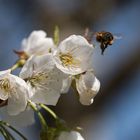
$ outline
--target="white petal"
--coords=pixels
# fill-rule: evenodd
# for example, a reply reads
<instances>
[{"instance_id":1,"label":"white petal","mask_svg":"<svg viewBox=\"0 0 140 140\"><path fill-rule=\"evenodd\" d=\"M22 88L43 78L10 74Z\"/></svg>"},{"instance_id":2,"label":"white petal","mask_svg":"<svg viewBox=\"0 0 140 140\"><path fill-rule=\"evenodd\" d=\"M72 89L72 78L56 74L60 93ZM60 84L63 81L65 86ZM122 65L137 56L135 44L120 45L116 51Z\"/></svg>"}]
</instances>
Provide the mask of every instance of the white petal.
<instances>
[{"instance_id":1,"label":"white petal","mask_svg":"<svg viewBox=\"0 0 140 140\"><path fill-rule=\"evenodd\" d=\"M7 107L1 107L0 110L0 115L1 119L16 127L24 127L30 125L32 125L35 121L34 116L34 112L31 108L27 108L26 110L15 116L12 116L7 113Z\"/></svg>"},{"instance_id":2,"label":"white petal","mask_svg":"<svg viewBox=\"0 0 140 140\"><path fill-rule=\"evenodd\" d=\"M24 80L23 80L20 78L16 76L12 75L11 74L10 79L12 82L13 80L14 90L12 90L9 96L8 101L7 110L10 115L16 115L25 110L27 105L27 101L30 95L29 94L28 87Z\"/></svg>"},{"instance_id":3,"label":"white petal","mask_svg":"<svg viewBox=\"0 0 140 140\"><path fill-rule=\"evenodd\" d=\"M43 71L44 70L48 70L48 71L54 68L55 65L54 62L52 54L48 54L46 55L36 56L35 55L31 61L33 61L34 71L35 72Z\"/></svg>"},{"instance_id":4,"label":"white petal","mask_svg":"<svg viewBox=\"0 0 140 140\"><path fill-rule=\"evenodd\" d=\"M38 103L43 103L49 105L56 105L56 103L57 103L61 93L63 78L66 75L63 75L63 73L55 67L52 71L48 72L48 78L44 81L42 85L38 85L35 89L31 89L34 90L34 95L31 99L33 102Z\"/></svg>"},{"instance_id":5,"label":"white petal","mask_svg":"<svg viewBox=\"0 0 140 140\"><path fill-rule=\"evenodd\" d=\"M65 77L67 78L63 80L63 85L62 86L61 93L67 93L68 92L72 82L72 77L71 76L67 76L69 77Z\"/></svg>"},{"instance_id":6,"label":"white petal","mask_svg":"<svg viewBox=\"0 0 140 140\"><path fill-rule=\"evenodd\" d=\"M31 56L26 62L20 72L19 77L23 78L21 79L27 79L25 78L31 77L34 70L33 67L34 69L33 65L33 61L31 60L35 57L33 56Z\"/></svg>"},{"instance_id":7,"label":"white petal","mask_svg":"<svg viewBox=\"0 0 140 140\"><path fill-rule=\"evenodd\" d=\"M67 75L62 72L57 68L56 67L53 58L54 57L50 54L46 54L48 55L35 56L31 56L33 57L29 59L23 68L23 70L21 70L20 77L24 77L22 76L27 74L25 73L28 73L28 69L30 70L31 68L29 67L33 67L32 74L28 75L27 75L26 79L32 78L36 79L40 77L40 79L34 81L34 86L29 79L27 82L27 83L30 89L33 94L33 97L30 99L34 102L39 103L43 103L49 105L56 105L57 102L60 96L60 92L61 93L63 79L65 79ZM31 60L32 62L32 63L30 62ZM31 64L33 65L30 65ZM25 67L27 68L24 68ZM40 74L42 75L39 75Z\"/></svg>"},{"instance_id":8,"label":"white petal","mask_svg":"<svg viewBox=\"0 0 140 140\"><path fill-rule=\"evenodd\" d=\"M65 131L61 132L59 138L58 136L57 140L84 140L84 139L79 132L74 131L68 132Z\"/></svg>"},{"instance_id":9,"label":"white petal","mask_svg":"<svg viewBox=\"0 0 140 140\"><path fill-rule=\"evenodd\" d=\"M86 97L81 95L79 99L79 100L82 105L91 105L94 101L94 99L90 97Z\"/></svg>"},{"instance_id":10,"label":"white petal","mask_svg":"<svg viewBox=\"0 0 140 140\"><path fill-rule=\"evenodd\" d=\"M56 105L60 96L60 92L56 91L57 90L49 89L51 90L46 91L48 90L41 90L43 91L39 90L41 91L35 93L33 97L32 96L31 101L35 102L36 103L42 103L48 105Z\"/></svg>"},{"instance_id":11,"label":"white petal","mask_svg":"<svg viewBox=\"0 0 140 140\"><path fill-rule=\"evenodd\" d=\"M75 75L79 74L86 71L88 69L92 67L92 60L93 50L93 46L87 42L87 41L84 37L77 35L72 35L66 39L60 43L60 44L58 48L54 53L54 58L56 65L59 69L65 73ZM73 64L66 66L63 64L60 58L61 55L59 54L70 54L72 56L73 60Z\"/></svg>"},{"instance_id":12,"label":"white petal","mask_svg":"<svg viewBox=\"0 0 140 140\"><path fill-rule=\"evenodd\" d=\"M4 78L5 77L10 74L11 70L9 68L8 70L0 71L0 79Z\"/></svg>"},{"instance_id":13,"label":"white petal","mask_svg":"<svg viewBox=\"0 0 140 140\"><path fill-rule=\"evenodd\" d=\"M31 56L32 55L40 55L44 54L49 53L50 49L53 49L55 46L53 41L52 38L48 38L46 37L46 33L44 31L40 30L38 31L34 31L30 34L28 38L24 39L22 42L22 47L23 51L27 53L27 55Z\"/></svg>"},{"instance_id":14,"label":"white petal","mask_svg":"<svg viewBox=\"0 0 140 140\"><path fill-rule=\"evenodd\" d=\"M31 77L33 74L34 73L41 71L43 71L43 69L50 70L48 69L53 69L55 64L54 63L53 58L51 54L46 54L48 55L44 55L38 56L32 55L27 61L21 70L20 75L19 73L19 77L22 77L20 78L25 79Z\"/></svg>"},{"instance_id":15,"label":"white petal","mask_svg":"<svg viewBox=\"0 0 140 140\"><path fill-rule=\"evenodd\" d=\"M8 98L8 93L4 92L5 91L0 90L0 99L3 100L7 100Z\"/></svg>"},{"instance_id":16,"label":"white petal","mask_svg":"<svg viewBox=\"0 0 140 140\"><path fill-rule=\"evenodd\" d=\"M79 99L81 103L81 104L85 105L89 105L93 103L94 99L94 98L98 92L100 88L100 83L98 79L94 76L93 72L89 71L85 72L87 73L81 75L79 79L76 80L76 84L77 90L79 94Z\"/></svg>"}]
</instances>

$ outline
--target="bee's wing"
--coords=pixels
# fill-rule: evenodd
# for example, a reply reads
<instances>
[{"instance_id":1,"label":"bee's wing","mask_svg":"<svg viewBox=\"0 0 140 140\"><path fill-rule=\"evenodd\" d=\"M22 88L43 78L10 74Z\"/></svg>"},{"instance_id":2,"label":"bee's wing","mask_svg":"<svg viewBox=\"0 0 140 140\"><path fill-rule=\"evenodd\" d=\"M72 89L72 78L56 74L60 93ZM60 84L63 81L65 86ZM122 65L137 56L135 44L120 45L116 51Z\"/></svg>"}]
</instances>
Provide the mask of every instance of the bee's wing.
<instances>
[{"instance_id":1,"label":"bee's wing","mask_svg":"<svg viewBox=\"0 0 140 140\"><path fill-rule=\"evenodd\" d=\"M117 33L118 34L113 34L114 39L122 39L123 38L122 35Z\"/></svg>"}]
</instances>

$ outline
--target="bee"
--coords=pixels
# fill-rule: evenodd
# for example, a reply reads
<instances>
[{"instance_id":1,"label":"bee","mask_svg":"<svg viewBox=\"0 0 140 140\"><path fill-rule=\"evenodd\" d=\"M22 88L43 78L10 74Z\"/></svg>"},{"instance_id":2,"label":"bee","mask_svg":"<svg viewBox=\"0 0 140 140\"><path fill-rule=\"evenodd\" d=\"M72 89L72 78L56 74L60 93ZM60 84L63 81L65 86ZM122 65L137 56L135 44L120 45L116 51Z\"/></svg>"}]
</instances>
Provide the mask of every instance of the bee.
<instances>
[{"instance_id":1,"label":"bee","mask_svg":"<svg viewBox=\"0 0 140 140\"><path fill-rule=\"evenodd\" d=\"M114 41L114 37L112 33L104 31L100 32L97 32L96 35L96 41L100 43L101 53L103 56L105 49L109 46L107 45L112 45Z\"/></svg>"},{"instance_id":2,"label":"bee","mask_svg":"<svg viewBox=\"0 0 140 140\"><path fill-rule=\"evenodd\" d=\"M113 34L110 32L104 31L100 31L102 32L96 32L95 36L96 34L96 41L100 43L101 53L103 55L105 50L108 46L113 44L115 39L121 39L122 37L118 35L118 36Z\"/></svg>"},{"instance_id":3,"label":"bee","mask_svg":"<svg viewBox=\"0 0 140 140\"><path fill-rule=\"evenodd\" d=\"M105 31L97 32L96 31L95 35L93 33L89 32L89 29L87 29L86 28L85 37L90 44L93 37L94 35L95 37L95 40L100 43L101 54L103 55L105 50L108 46L113 44L115 39L121 39L121 36L118 36L114 35L110 32Z\"/></svg>"}]
</instances>

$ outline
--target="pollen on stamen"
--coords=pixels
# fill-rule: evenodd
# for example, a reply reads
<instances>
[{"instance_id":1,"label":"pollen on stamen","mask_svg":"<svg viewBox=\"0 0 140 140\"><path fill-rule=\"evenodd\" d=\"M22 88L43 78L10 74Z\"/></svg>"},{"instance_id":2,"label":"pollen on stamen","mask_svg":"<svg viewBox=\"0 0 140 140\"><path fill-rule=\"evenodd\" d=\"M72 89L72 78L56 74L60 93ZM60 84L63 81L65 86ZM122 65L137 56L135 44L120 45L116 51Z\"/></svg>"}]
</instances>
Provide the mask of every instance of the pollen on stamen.
<instances>
[{"instance_id":1,"label":"pollen on stamen","mask_svg":"<svg viewBox=\"0 0 140 140\"><path fill-rule=\"evenodd\" d=\"M0 89L6 91L4 92L9 92L11 89L11 87L9 79L5 78L3 79L1 79L0 82Z\"/></svg>"},{"instance_id":2,"label":"pollen on stamen","mask_svg":"<svg viewBox=\"0 0 140 140\"><path fill-rule=\"evenodd\" d=\"M73 57L70 53L64 54L60 53L59 57L64 67L65 66L70 66L79 64L79 61L73 58Z\"/></svg>"},{"instance_id":3,"label":"pollen on stamen","mask_svg":"<svg viewBox=\"0 0 140 140\"><path fill-rule=\"evenodd\" d=\"M39 73L38 73L34 75L31 77L29 77L27 81L31 83L30 84L34 87L39 84L44 80L48 78L48 75L47 77L46 73L41 72Z\"/></svg>"}]
</instances>

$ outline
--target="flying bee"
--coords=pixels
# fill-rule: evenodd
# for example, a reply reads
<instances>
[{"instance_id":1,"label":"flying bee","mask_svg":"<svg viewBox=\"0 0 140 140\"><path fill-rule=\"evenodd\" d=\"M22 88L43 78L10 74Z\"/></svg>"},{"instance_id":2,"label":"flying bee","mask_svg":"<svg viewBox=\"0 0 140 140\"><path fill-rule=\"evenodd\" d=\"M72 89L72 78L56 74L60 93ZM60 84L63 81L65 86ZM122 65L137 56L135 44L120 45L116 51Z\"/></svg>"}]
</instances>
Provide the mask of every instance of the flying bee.
<instances>
[{"instance_id":1,"label":"flying bee","mask_svg":"<svg viewBox=\"0 0 140 140\"><path fill-rule=\"evenodd\" d=\"M106 48L110 45L112 45L115 39L121 39L121 36L114 35L110 32L105 31L97 32L94 34L91 32L90 33L88 27L85 31L85 37L90 44L92 40L95 35L95 40L100 43L101 54L103 55Z\"/></svg>"},{"instance_id":2,"label":"flying bee","mask_svg":"<svg viewBox=\"0 0 140 140\"><path fill-rule=\"evenodd\" d=\"M121 39L121 36L117 36L112 34L111 32L102 31L100 32L96 32L95 36L96 34L96 41L100 43L101 53L103 56L105 49L109 46L107 45L112 45L113 44L115 39Z\"/></svg>"}]
</instances>

